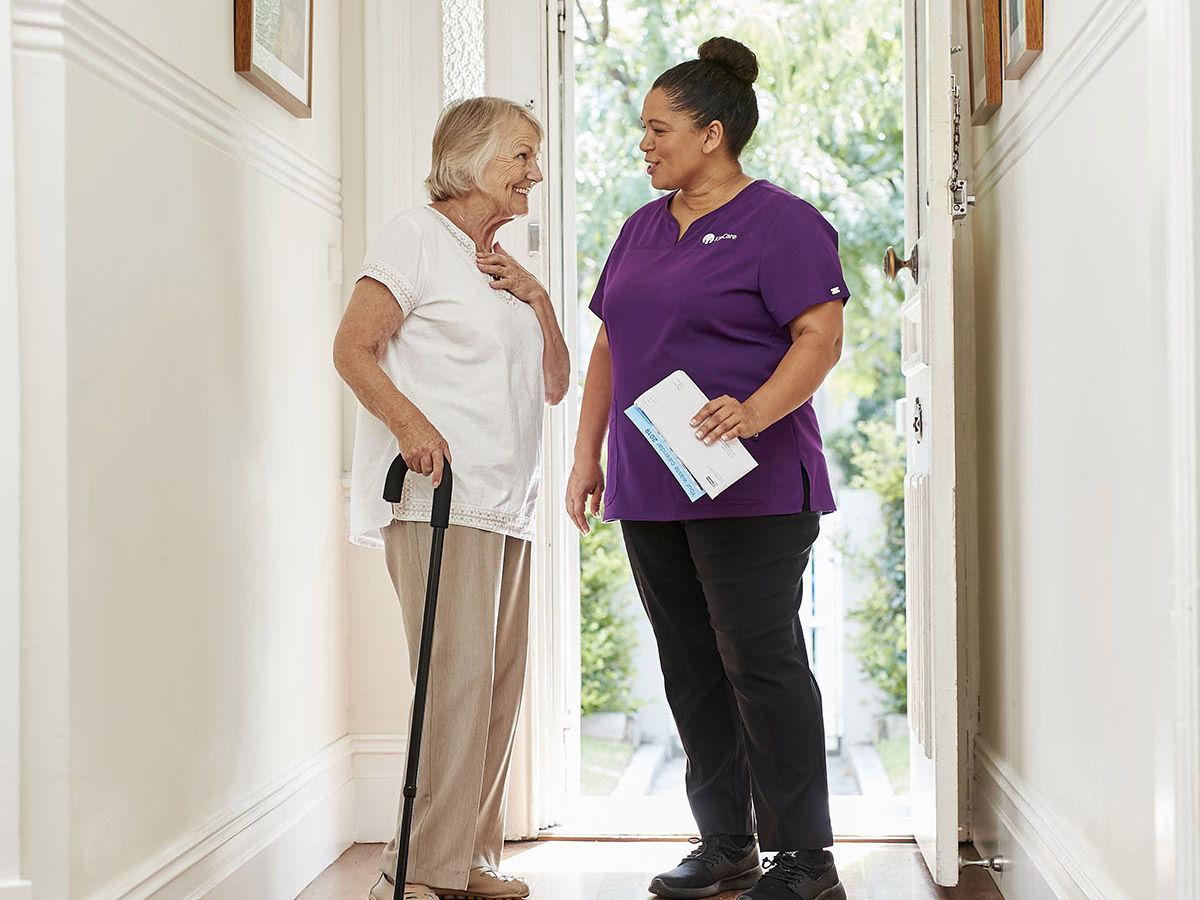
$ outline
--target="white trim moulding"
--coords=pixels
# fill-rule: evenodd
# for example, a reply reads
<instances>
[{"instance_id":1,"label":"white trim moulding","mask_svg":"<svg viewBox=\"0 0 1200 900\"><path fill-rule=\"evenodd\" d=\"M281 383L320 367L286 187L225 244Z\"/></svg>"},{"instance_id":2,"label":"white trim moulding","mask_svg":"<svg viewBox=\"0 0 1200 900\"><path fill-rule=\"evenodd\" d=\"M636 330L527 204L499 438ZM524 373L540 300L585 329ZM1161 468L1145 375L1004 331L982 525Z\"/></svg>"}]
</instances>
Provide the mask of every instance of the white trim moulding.
<instances>
[{"instance_id":1,"label":"white trim moulding","mask_svg":"<svg viewBox=\"0 0 1200 900\"><path fill-rule=\"evenodd\" d=\"M981 737L975 740L975 778L979 786L976 796L976 808L983 823L990 819L1007 835L997 834L977 843L982 853L1001 855L1011 862L995 877L1003 895L1017 900L1029 896L1052 896L1066 900L1130 900L1101 874L1100 866L1074 852L1084 844L1055 815L1046 803L1005 764Z\"/></svg>"},{"instance_id":2,"label":"white trim moulding","mask_svg":"<svg viewBox=\"0 0 1200 900\"><path fill-rule=\"evenodd\" d=\"M1040 81L1012 116L987 143L983 139L984 129L978 129L977 141L985 147L975 163L976 193L980 198L990 191L1047 130L1146 18L1148 0L1104 0L1089 21L1054 60Z\"/></svg>"},{"instance_id":3,"label":"white trim moulding","mask_svg":"<svg viewBox=\"0 0 1200 900\"><path fill-rule=\"evenodd\" d=\"M294 897L350 845L353 793L350 736L343 736L280 778L246 798L117 883L97 893L93 900L195 900L231 896L258 896L258 892L242 893L237 879L253 880L255 866L288 873L295 883L286 886ZM291 844L302 844L304 852L298 854Z\"/></svg>"},{"instance_id":4,"label":"white trim moulding","mask_svg":"<svg viewBox=\"0 0 1200 900\"><path fill-rule=\"evenodd\" d=\"M407 734L385 734L357 734L351 736L352 769L355 782L354 817L353 837L356 842L365 843L387 842L395 835L397 810L404 779L407 748Z\"/></svg>"},{"instance_id":5,"label":"white trim moulding","mask_svg":"<svg viewBox=\"0 0 1200 900\"><path fill-rule=\"evenodd\" d=\"M339 220L343 209L341 179L259 124L242 111L141 44L77 0L13 0L13 49L22 52L60 54L198 139L257 170Z\"/></svg>"},{"instance_id":6,"label":"white trim moulding","mask_svg":"<svg viewBox=\"0 0 1200 900\"><path fill-rule=\"evenodd\" d=\"M1156 740L1166 742L1171 751L1159 754L1160 765L1166 760L1168 770L1160 774L1159 818L1160 842L1165 838L1168 864L1157 896L1200 897L1200 387L1200 320L1196 308L1200 274L1200 186L1195 155L1200 132L1200 18L1193 0L1162 0L1154 6L1157 17L1151 30L1151 102L1158 103L1166 146L1165 170L1161 172L1163 267L1171 447L1172 533L1175 539L1170 610L1167 625L1172 636L1173 702L1164 728L1160 727ZM1165 816L1160 804L1171 804Z\"/></svg>"}]
</instances>

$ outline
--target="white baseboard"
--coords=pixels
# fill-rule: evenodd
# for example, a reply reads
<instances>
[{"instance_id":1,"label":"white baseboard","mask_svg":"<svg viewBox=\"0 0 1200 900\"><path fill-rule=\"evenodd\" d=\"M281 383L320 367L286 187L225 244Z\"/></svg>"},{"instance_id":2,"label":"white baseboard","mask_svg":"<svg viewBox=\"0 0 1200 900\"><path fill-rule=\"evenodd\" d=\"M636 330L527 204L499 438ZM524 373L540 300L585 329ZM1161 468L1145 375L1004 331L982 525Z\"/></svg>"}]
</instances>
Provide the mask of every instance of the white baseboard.
<instances>
[{"instance_id":1,"label":"white baseboard","mask_svg":"<svg viewBox=\"0 0 1200 900\"><path fill-rule=\"evenodd\" d=\"M1002 857L1006 862L1002 872L991 874L1003 896L1009 900L1131 900L1103 876L1102 869L1079 852L1080 843L1027 784L1014 773L982 739L976 739L975 846L982 857Z\"/></svg>"},{"instance_id":2,"label":"white baseboard","mask_svg":"<svg viewBox=\"0 0 1200 900\"><path fill-rule=\"evenodd\" d=\"M92 900L291 900L354 842L355 787L352 774L351 739L346 735L179 843L155 860L94 896Z\"/></svg>"},{"instance_id":3,"label":"white baseboard","mask_svg":"<svg viewBox=\"0 0 1200 900\"><path fill-rule=\"evenodd\" d=\"M176 844L159 857L91 896L88 900L292 900L354 842L388 842L395 833L397 809L405 769L406 737L393 734L344 735L343 737ZM32 900L31 885L24 882L0 885L0 900Z\"/></svg>"},{"instance_id":4,"label":"white baseboard","mask_svg":"<svg viewBox=\"0 0 1200 900\"><path fill-rule=\"evenodd\" d=\"M32 896L32 886L30 882L24 881L18 881L16 882L10 882L0 883L0 900L31 900Z\"/></svg>"},{"instance_id":5,"label":"white baseboard","mask_svg":"<svg viewBox=\"0 0 1200 900\"><path fill-rule=\"evenodd\" d=\"M405 735L391 734L365 734L352 736L352 750L355 802L354 841L361 843L389 842L396 833L397 811L403 785L407 744Z\"/></svg>"}]
</instances>

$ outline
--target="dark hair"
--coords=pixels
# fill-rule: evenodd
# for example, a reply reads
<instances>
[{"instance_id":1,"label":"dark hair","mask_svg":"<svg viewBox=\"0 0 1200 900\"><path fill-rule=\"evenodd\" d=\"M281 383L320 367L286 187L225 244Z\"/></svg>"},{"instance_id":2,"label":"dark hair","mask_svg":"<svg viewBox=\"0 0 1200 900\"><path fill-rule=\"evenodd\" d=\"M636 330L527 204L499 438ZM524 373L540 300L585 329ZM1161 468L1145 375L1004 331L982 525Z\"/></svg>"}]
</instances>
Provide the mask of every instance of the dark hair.
<instances>
[{"instance_id":1,"label":"dark hair","mask_svg":"<svg viewBox=\"0 0 1200 900\"><path fill-rule=\"evenodd\" d=\"M696 127L702 127L717 119L722 122L731 155L736 160L752 135L758 122L758 110L755 92L752 86L758 75L757 57L749 48L737 41L726 37L713 37L703 43L698 50L699 58L679 64L660 75L652 86L664 90L674 110L691 113Z\"/></svg>"}]
</instances>

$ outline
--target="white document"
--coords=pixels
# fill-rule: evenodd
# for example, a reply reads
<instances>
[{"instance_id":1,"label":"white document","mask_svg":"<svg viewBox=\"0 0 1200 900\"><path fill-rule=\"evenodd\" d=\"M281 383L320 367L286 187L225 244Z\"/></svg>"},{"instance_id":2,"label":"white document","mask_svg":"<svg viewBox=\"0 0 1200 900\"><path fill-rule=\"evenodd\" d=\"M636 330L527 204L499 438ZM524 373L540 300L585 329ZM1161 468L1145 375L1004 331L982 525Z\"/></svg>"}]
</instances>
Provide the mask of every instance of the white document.
<instances>
[{"instance_id":1,"label":"white document","mask_svg":"<svg viewBox=\"0 0 1200 900\"><path fill-rule=\"evenodd\" d=\"M758 465L737 437L727 441L717 440L707 445L695 437L696 428L689 424L692 418L709 400L685 372L677 370L636 398L635 406L642 411L710 498L715 498L724 490Z\"/></svg>"}]
</instances>

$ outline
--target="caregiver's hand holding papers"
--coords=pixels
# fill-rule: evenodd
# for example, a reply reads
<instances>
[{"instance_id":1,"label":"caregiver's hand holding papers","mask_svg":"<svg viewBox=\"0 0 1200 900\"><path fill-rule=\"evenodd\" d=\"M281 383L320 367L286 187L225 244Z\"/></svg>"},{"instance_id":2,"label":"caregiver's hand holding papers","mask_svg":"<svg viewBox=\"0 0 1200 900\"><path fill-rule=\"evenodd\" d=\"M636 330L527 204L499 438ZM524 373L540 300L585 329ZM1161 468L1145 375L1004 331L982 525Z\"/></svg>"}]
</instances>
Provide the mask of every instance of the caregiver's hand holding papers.
<instances>
[{"instance_id":1,"label":"caregiver's hand holding papers","mask_svg":"<svg viewBox=\"0 0 1200 900\"><path fill-rule=\"evenodd\" d=\"M709 400L685 372L677 370L642 394L625 412L652 445L679 482L693 502L705 493L714 499L725 489L757 466L757 462L737 439L715 441L709 445L697 440L690 420Z\"/></svg>"}]
</instances>

